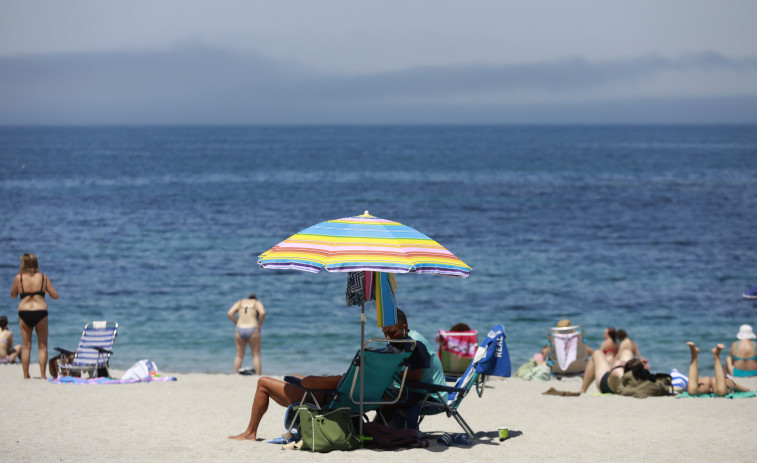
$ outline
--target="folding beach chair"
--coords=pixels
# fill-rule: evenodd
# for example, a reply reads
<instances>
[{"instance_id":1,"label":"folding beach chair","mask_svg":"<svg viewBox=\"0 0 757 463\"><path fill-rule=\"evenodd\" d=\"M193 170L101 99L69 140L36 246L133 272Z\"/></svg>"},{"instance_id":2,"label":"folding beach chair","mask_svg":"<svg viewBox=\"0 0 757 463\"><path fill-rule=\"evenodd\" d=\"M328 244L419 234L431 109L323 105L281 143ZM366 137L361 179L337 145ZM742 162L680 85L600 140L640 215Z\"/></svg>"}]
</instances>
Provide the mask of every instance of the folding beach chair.
<instances>
[{"instance_id":1,"label":"folding beach chair","mask_svg":"<svg viewBox=\"0 0 757 463\"><path fill-rule=\"evenodd\" d=\"M345 407L349 407L352 416L360 416L362 411L363 417L366 412L378 409L382 405L397 403L401 399L409 364L409 358L415 346L415 341L411 339L399 340L374 338L367 341L364 347L364 389L361 411L360 390L360 351L357 352L348 369L341 379L336 389L330 390L305 388L302 384L303 379L290 376L283 378L288 383L303 389L303 397L297 405L312 404L319 409L335 409ZM411 345L409 350L401 350L386 344L388 342L395 344L402 343ZM326 397L326 402L320 404L316 397L316 393L323 393ZM370 349L368 345L381 341L383 347ZM295 421L284 418L290 432Z\"/></svg>"},{"instance_id":2,"label":"folding beach chair","mask_svg":"<svg viewBox=\"0 0 757 463\"><path fill-rule=\"evenodd\" d=\"M470 364L478 347L477 330L459 331L453 331L439 330L436 335L435 339L439 346L438 354L443 367L443 371L446 376L451 376L458 377L462 375Z\"/></svg>"},{"instance_id":3,"label":"folding beach chair","mask_svg":"<svg viewBox=\"0 0 757 463\"><path fill-rule=\"evenodd\" d=\"M119 326L116 322L104 321L94 321L86 324L77 349L73 352L58 347L54 348L61 353L61 359L74 355L70 363L63 363L59 358L58 363L58 376L81 376L83 372L88 374L90 378L103 376L108 378L109 374L108 365Z\"/></svg>"},{"instance_id":4,"label":"folding beach chair","mask_svg":"<svg viewBox=\"0 0 757 463\"><path fill-rule=\"evenodd\" d=\"M550 352L547 362L552 372L553 376L559 379L563 377L572 376L583 375L589 360L588 348L585 343L585 336L583 327L579 325L560 328L556 327L550 328L547 335Z\"/></svg>"},{"instance_id":5,"label":"folding beach chair","mask_svg":"<svg viewBox=\"0 0 757 463\"><path fill-rule=\"evenodd\" d=\"M408 410L408 424L416 419L412 416L417 414L417 423L420 424L425 416L446 413L448 417L453 417L469 437L474 438L474 433L472 429L460 414L459 409L461 403L475 384L478 397L482 396L486 377L491 376L509 377L511 373L511 367L509 353L507 348L505 331L503 325L496 325L488 334L486 338L478 348L472 362L460 378L447 377L448 382L457 380L454 386L446 386L423 383L407 382L407 388L419 388L427 391L424 399L418 404ZM443 400L441 392L447 392L447 401Z\"/></svg>"}]
</instances>

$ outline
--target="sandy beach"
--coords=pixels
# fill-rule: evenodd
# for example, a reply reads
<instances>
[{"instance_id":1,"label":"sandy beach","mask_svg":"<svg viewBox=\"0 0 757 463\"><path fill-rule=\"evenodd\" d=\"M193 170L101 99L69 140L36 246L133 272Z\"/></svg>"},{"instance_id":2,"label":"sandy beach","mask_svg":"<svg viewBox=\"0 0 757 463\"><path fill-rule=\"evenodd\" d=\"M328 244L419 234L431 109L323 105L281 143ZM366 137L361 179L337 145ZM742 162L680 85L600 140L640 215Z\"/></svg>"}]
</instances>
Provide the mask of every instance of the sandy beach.
<instances>
[{"instance_id":1,"label":"sandy beach","mask_svg":"<svg viewBox=\"0 0 757 463\"><path fill-rule=\"evenodd\" d=\"M227 440L228 435L242 432L248 420L257 376L162 373L177 377L178 381L117 385L52 384L39 378L23 381L20 364L0 366L3 401L2 461L15 462L38 461L207 461L246 462L253 458L268 461L328 461L451 461L544 461L751 461L757 449L755 415L757 399L703 399L664 397L641 399L617 396L599 396L593 386L587 394L577 397L542 395L550 388L578 392L580 379L527 382L518 378L489 380L483 397L468 395L460 410L477 434L472 447L444 446L431 439L430 448L386 451L368 449L321 454L282 450L279 444ZM257 434L266 440L283 434L283 409L273 402ZM431 434L462 432L454 420L436 416L425 419L420 429ZM502 443L497 439L497 426L509 425L511 437ZM757 378L739 381L744 385L757 390ZM113 371L116 378L123 372Z\"/></svg>"}]
</instances>

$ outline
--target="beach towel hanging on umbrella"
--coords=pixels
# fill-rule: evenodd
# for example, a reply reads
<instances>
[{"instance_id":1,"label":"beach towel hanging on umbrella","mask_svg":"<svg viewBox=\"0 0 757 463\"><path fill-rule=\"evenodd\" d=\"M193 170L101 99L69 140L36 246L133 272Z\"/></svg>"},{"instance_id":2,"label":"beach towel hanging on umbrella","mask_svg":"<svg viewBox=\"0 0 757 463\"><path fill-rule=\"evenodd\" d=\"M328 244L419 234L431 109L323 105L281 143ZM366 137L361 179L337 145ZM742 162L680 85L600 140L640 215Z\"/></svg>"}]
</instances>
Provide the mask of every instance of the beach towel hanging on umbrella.
<instances>
[{"instance_id":1,"label":"beach towel hanging on umbrella","mask_svg":"<svg viewBox=\"0 0 757 463\"><path fill-rule=\"evenodd\" d=\"M392 274L381 272L350 272L348 276L346 291L346 305L360 305L370 301L375 301L375 305L377 316L377 326L381 327L394 325L397 323L396 280Z\"/></svg>"}]
</instances>

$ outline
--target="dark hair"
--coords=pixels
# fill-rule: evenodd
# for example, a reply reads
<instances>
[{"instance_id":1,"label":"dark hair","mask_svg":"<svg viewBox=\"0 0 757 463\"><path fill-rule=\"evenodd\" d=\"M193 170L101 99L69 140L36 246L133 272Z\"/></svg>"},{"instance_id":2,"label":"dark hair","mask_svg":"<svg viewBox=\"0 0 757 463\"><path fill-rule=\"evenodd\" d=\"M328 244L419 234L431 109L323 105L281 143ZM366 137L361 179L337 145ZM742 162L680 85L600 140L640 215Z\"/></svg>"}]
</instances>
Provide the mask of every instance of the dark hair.
<instances>
[{"instance_id":1,"label":"dark hair","mask_svg":"<svg viewBox=\"0 0 757 463\"><path fill-rule=\"evenodd\" d=\"M251 293L248 297L248 299L257 299L255 293Z\"/></svg>"},{"instance_id":2,"label":"dark hair","mask_svg":"<svg viewBox=\"0 0 757 463\"><path fill-rule=\"evenodd\" d=\"M462 323L457 323L451 327L449 331L454 332L458 332L471 331L471 329L468 324Z\"/></svg>"},{"instance_id":3,"label":"dark hair","mask_svg":"<svg viewBox=\"0 0 757 463\"><path fill-rule=\"evenodd\" d=\"M6 316L0 316L0 328L1 330L5 330L7 328L8 324L8 320Z\"/></svg>"},{"instance_id":4,"label":"dark hair","mask_svg":"<svg viewBox=\"0 0 757 463\"><path fill-rule=\"evenodd\" d=\"M404 312L398 308L397 311L397 320L399 324L402 324L407 325L407 320L406 316Z\"/></svg>"},{"instance_id":5,"label":"dark hair","mask_svg":"<svg viewBox=\"0 0 757 463\"><path fill-rule=\"evenodd\" d=\"M621 329L616 332L617 338L620 341L622 341L628 337L628 336L625 330Z\"/></svg>"},{"instance_id":6,"label":"dark hair","mask_svg":"<svg viewBox=\"0 0 757 463\"><path fill-rule=\"evenodd\" d=\"M608 327L607 330L608 330L608 334L614 342L617 336L614 327Z\"/></svg>"},{"instance_id":7,"label":"dark hair","mask_svg":"<svg viewBox=\"0 0 757 463\"><path fill-rule=\"evenodd\" d=\"M635 358L630 360L625 364L624 368L624 372L631 371L634 377L645 380L654 381L654 376L646 368L642 361Z\"/></svg>"}]
</instances>

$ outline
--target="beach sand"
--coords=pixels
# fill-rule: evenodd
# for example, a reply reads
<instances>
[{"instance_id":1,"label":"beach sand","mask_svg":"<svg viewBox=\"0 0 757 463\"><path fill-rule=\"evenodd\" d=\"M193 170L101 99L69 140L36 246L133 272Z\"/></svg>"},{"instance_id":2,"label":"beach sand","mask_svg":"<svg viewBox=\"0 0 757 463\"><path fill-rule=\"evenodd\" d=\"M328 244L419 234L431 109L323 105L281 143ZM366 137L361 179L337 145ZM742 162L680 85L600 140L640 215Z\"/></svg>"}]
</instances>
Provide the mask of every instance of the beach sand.
<instances>
[{"instance_id":1,"label":"beach sand","mask_svg":"<svg viewBox=\"0 0 757 463\"><path fill-rule=\"evenodd\" d=\"M550 388L578 392L581 379L543 381L491 378L481 399L474 392L463 401L460 411L477 434L473 447L445 446L432 440L429 448L385 451L367 449L321 454L282 450L280 445L227 439L228 435L242 432L248 422L257 376L162 373L179 378L176 382L160 382L119 385L88 385L54 384L38 379L22 380L21 365L0 365L3 431L0 440L0 460L10 462L43 461L168 461L172 462L199 461L247 462L256 461L520 461L752 461L757 449L756 398L741 399L660 397L643 399L597 395L593 385L588 394L576 397L542 395ZM272 402L257 435L268 440L283 434L283 408ZM420 429L431 434L462 432L455 421L442 415L426 418ZM511 438L501 443L497 437L497 427L509 426ZM738 382L757 390L757 379L749 378ZM113 371L116 378L123 372Z\"/></svg>"}]
</instances>

